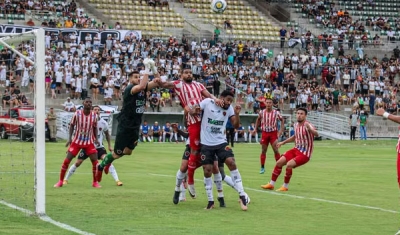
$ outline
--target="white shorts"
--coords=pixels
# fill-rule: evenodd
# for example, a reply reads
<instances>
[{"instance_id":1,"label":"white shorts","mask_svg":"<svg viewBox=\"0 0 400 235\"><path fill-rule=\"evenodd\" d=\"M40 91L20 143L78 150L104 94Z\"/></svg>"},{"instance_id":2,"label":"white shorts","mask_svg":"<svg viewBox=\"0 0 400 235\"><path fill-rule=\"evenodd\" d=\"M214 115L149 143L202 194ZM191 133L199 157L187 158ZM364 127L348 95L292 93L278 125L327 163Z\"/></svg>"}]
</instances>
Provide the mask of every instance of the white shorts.
<instances>
[{"instance_id":1,"label":"white shorts","mask_svg":"<svg viewBox=\"0 0 400 235\"><path fill-rule=\"evenodd\" d=\"M80 87L76 87L75 90L75 92L80 93L82 92L82 88Z\"/></svg>"},{"instance_id":2,"label":"white shorts","mask_svg":"<svg viewBox=\"0 0 400 235\"><path fill-rule=\"evenodd\" d=\"M290 103L290 109L295 109L296 107L296 103Z\"/></svg>"}]
</instances>

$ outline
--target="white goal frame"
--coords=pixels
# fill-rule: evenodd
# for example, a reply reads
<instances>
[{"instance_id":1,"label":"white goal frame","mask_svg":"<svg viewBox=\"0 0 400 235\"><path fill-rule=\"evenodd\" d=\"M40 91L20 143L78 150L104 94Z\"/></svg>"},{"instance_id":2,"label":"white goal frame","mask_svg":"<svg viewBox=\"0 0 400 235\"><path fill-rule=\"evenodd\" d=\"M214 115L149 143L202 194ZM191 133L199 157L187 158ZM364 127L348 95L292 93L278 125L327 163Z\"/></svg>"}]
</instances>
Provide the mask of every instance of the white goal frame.
<instances>
[{"instance_id":1,"label":"white goal frame","mask_svg":"<svg viewBox=\"0 0 400 235\"><path fill-rule=\"evenodd\" d=\"M0 33L0 44L1 44L11 50L18 55L22 57L27 61L34 65L35 71L35 93L34 97L35 111L35 133L34 137L35 153L34 162L35 166L34 173L34 184L35 196L34 200L35 208L35 214L39 216L46 216L46 183L45 179L46 175L45 162L46 158L45 137L45 121L46 117L45 104L45 29L41 28L38 29L35 29L29 32L21 33ZM17 39L26 35L33 35L35 39L35 62L34 62L13 48L5 41L15 39Z\"/></svg>"}]
</instances>

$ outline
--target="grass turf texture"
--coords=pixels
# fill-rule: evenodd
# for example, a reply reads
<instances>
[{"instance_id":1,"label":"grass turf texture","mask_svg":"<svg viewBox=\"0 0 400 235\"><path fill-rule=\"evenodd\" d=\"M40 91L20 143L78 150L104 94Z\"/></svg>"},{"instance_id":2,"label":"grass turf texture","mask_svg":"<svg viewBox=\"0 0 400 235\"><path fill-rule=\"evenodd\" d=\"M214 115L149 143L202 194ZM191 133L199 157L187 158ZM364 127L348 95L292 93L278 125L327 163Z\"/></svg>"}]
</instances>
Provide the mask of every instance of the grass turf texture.
<instances>
[{"instance_id":1,"label":"grass turf texture","mask_svg":"<svg viewBox=\"0 0 400 235\"><path fill-rule=\"evenodd\" d=\"M132 156L126 156L114 162L123 186L118 188L110 175L104 175L101 189L91 188L91 165L88 160L78 169L66 186L57 189L52 186L57 182L61 164L65 156L64 143L46 144L47 214L55 220L95 234L217 234L294 234L299 235L322 234L326 235L349 234L394 234L398 227L399 213L376 210L315 200L314 198L381 208L394 211L398 209L398 189L396 177L396 141L355 141L324 141L315 143L315 149L312 160L304 166L294 170L289 192L276 194L262 190L259 185L268 183L274 164L271 148L267 154L266 171L264 175L259 175L259 160L260 146L255 144L236 144L234 150L247 194L252 198L247 212L242 212L239 207L237 193L224 183L225 199L228 208L217 208L211 211L204 210L207 200L202 181L202 169L195 173L198 198L193 200L187 195L187 201L174 206L172 199L176 172L179 167L184 145L171 143L164 144L152 143L140 143ZM19 155L24 156L25 163L28 156L32 156L32 143L26 143L3 141L0 145L2 149L1 156L0 177L1 199L33 211L32 172L12 174L7 172L22 170L26 168L33 169L33 163L16 164ZM0 234L73 234L59 228L0 205ZM283 182L284 170L275 186L279 187ZM282 153L294 145L289 144L281 148ZM281 194L297 195L305 198L286 197ZM10 168L10 152L15 166ZM22 179L28 183L16 183Z\"/></svg>"}]
</instances>

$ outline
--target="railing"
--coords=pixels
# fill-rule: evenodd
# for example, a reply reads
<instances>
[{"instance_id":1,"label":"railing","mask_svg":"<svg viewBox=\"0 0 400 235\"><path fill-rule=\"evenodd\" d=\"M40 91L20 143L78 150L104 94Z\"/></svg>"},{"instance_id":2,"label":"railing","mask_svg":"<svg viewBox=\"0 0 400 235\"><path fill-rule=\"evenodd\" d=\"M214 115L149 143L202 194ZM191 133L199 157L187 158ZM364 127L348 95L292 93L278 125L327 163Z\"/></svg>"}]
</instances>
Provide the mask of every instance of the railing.
<instances>
[{"instance_id":1,"label":"railing","mask_svg":"<svg viewBox=\"0 0 400 235\"><path fill-rule=\"evenodd\" d=\"M320 135L332 139L337 139L346 140L350 138L350 129L348 121L348 117L343 115L331 113L317 112L310 112L307 116L307 120L311 122L316 128Z\"/></svg>"}]
</instances>

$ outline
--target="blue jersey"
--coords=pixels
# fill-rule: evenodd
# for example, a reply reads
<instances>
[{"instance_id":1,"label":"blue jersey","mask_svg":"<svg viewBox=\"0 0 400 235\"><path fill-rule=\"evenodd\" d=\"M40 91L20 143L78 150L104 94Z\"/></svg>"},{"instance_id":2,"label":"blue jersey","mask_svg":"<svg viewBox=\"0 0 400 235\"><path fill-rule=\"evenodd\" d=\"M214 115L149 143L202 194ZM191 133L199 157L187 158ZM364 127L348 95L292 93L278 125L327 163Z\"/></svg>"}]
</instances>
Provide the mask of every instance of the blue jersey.
<instances>
[{"instance_id":1,"label":"blue jersey","mask_svg":"<svg viewBox=\"0 0 400 235\"><path fill-rule=\"evenodd\" d=\"M141 129L143 134L148 134L149 128L149 126L147 125L141 125Z\"/></svg>"},{"instance_id":2,"label":"blue jersey","mask_svg":"<svg viewBox=\"0 0 400 235\"><path fill-rule=\"evenodd\" d=\"M243 126L240 126L236 129L239 130L244 130Z\"/></svg>"},{"instance_id":3,"label":"blue jersey","mask_svg":"<svg viewBox=\"0 0 400 235\"><path fill-rule=\"evenodd\" d=\"M163 128L165 133L166 131L167 133L171 131L169 130L172 128L165 126Z\"/></svg>"},{"instance_id":4,"label":"blue jersey","mask_svg":"<svg viewBox=\"0 0 400 235\"><path fill-rule=\"evenodd\" d=\"M228 121L226 125L227 130L228 129L230 129L234 128L232 124L228 118Z\"/></svg>"},{"instance_id":5,"label":"blue jersey","mask_svg":"<svg viewBox=\"0 0 400 235\"><path fill-rule=\"evenodd\" d=\"M153 124L152 128L153 132L159 132L160 130L160 126L156 125L158 126L154 126Z\"/></svg>"},{"instance_id":6,"label":"blue jersey","mask_svg":"<svg viewBox=\"0 0 400 235\"><path fill-rule=\"evenodd\" d=\"M253 131L254 129L254 127L250 125L248 129L248 130Z\"/></svg>"}]
</instances>

